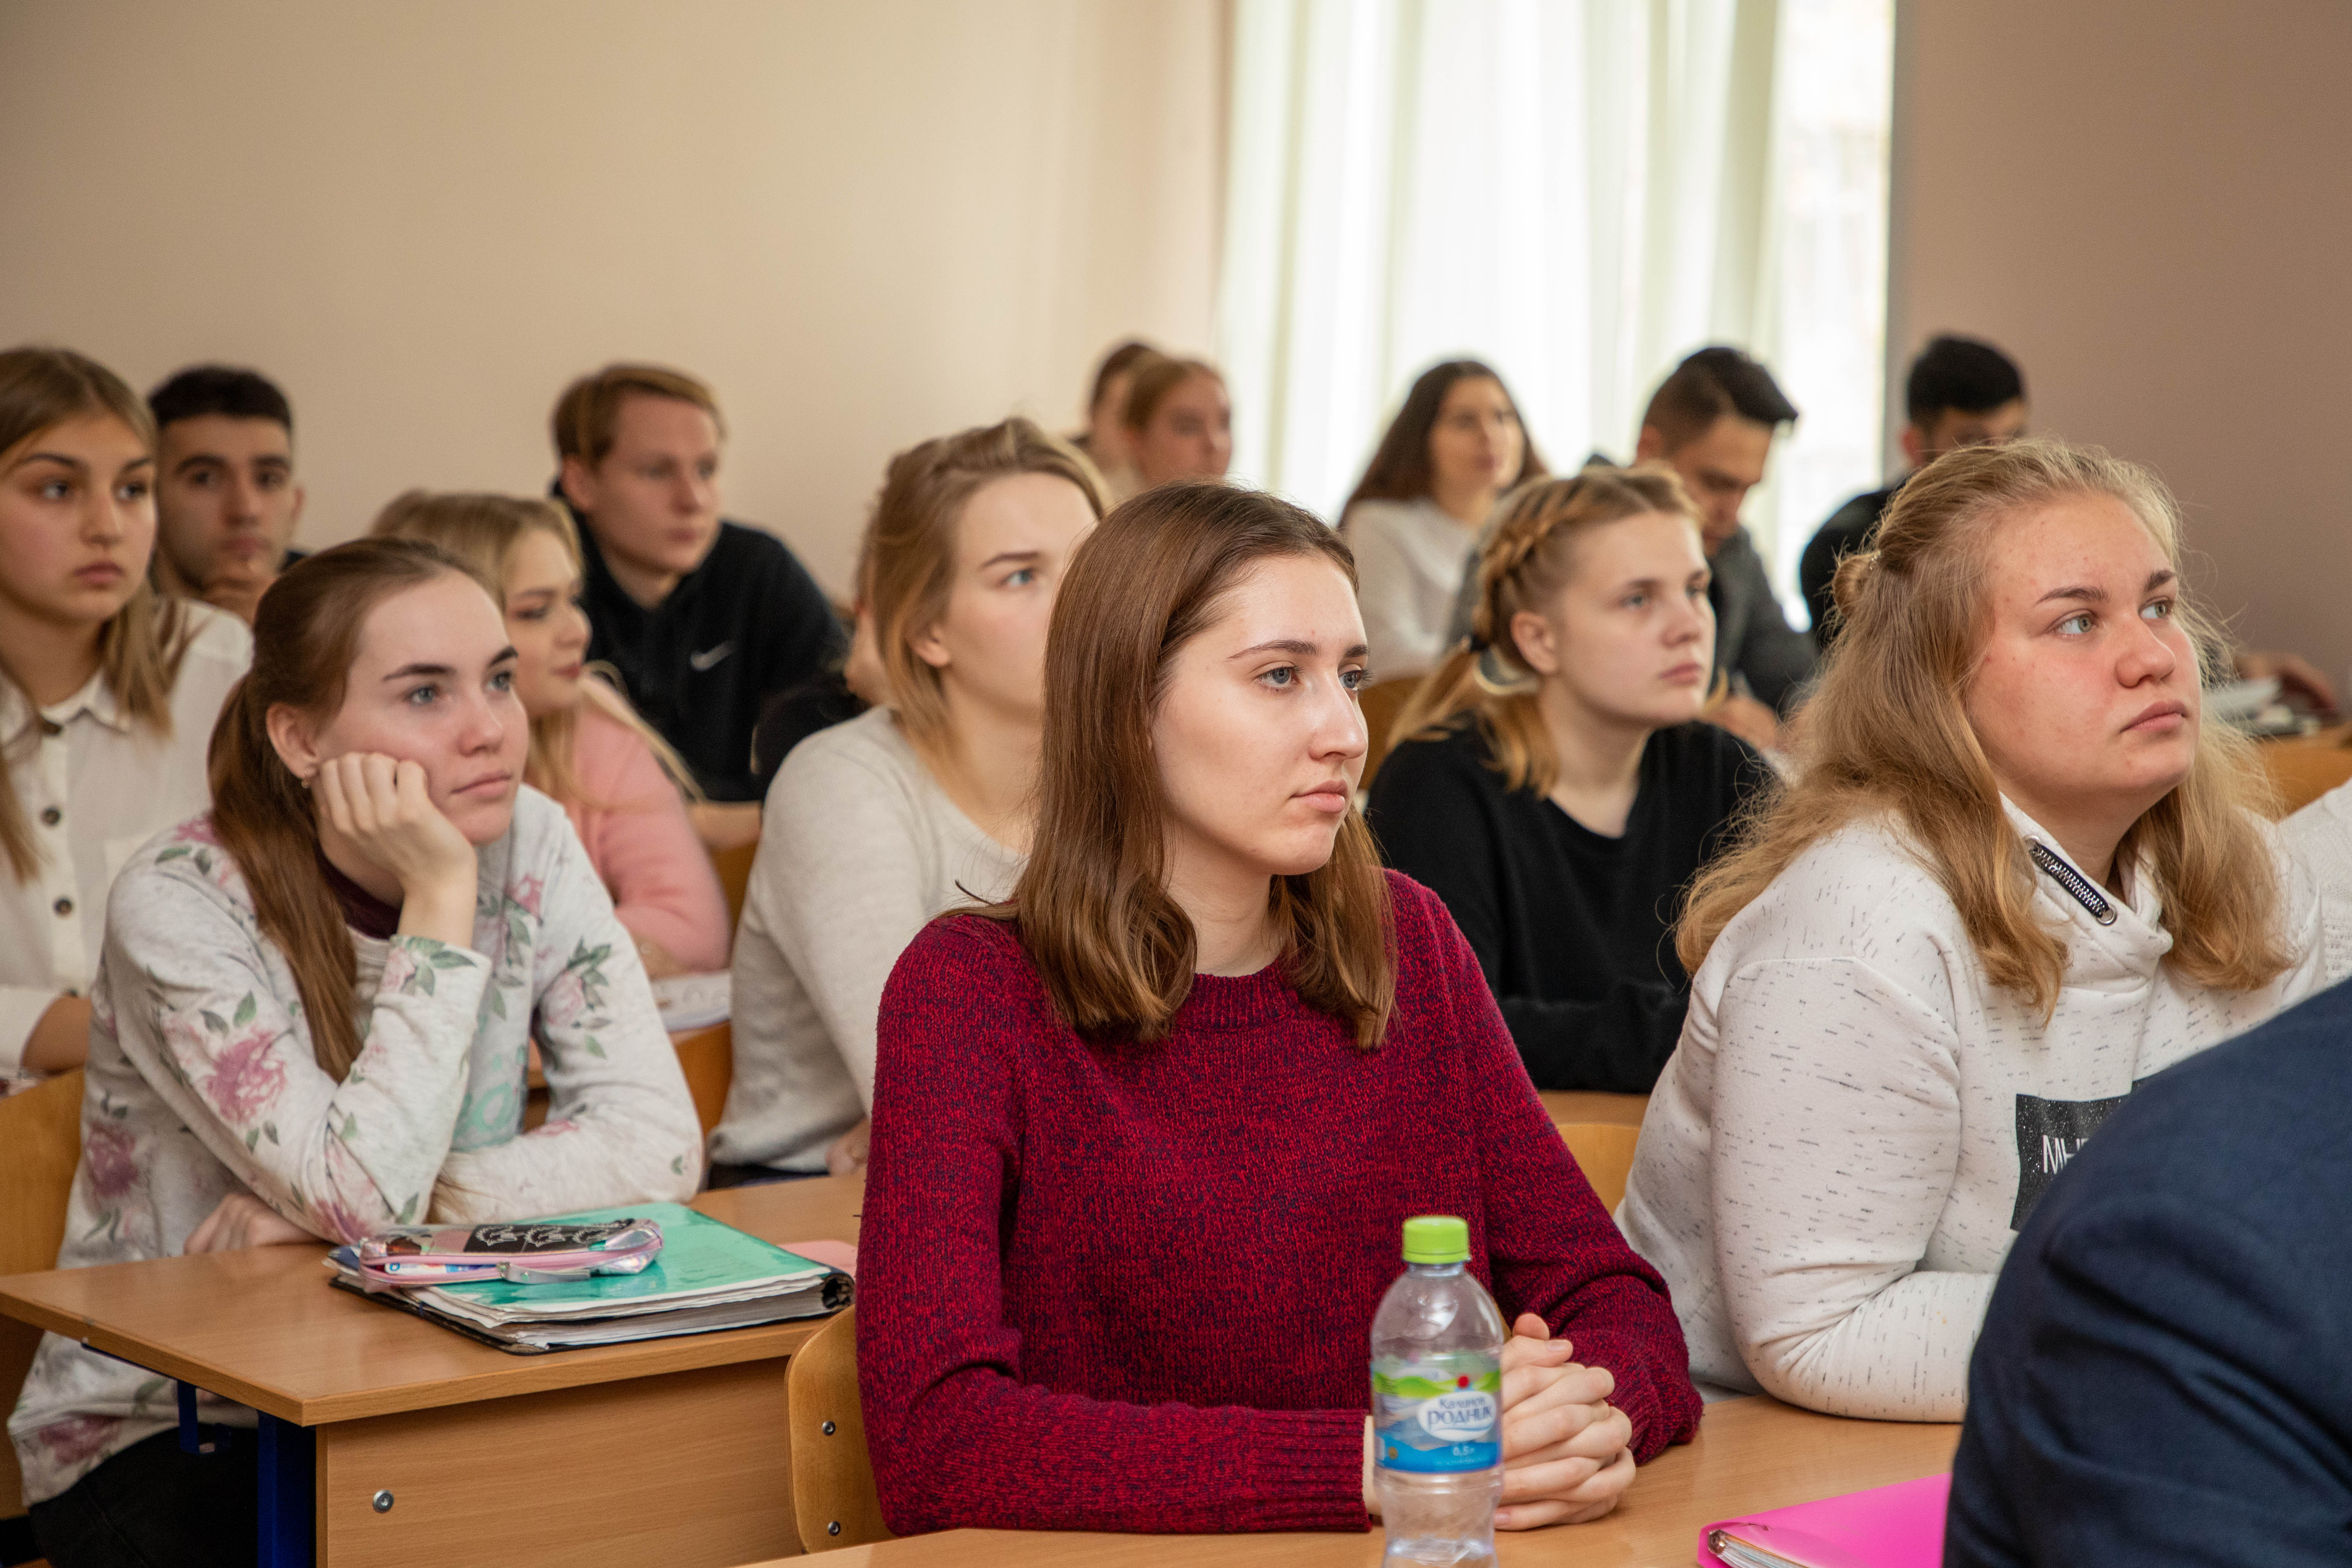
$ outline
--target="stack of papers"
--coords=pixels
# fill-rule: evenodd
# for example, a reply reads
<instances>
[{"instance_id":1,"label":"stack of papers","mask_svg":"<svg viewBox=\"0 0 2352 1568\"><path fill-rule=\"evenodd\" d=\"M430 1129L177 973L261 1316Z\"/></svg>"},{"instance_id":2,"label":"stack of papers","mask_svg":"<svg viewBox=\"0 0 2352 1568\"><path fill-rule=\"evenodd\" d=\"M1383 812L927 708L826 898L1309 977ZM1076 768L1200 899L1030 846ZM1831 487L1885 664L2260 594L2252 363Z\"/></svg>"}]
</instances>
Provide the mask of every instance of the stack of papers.
<instances>
[{"instance_id":1,"label":"stack of papers","mask_svg":"<svg viewBox=\"0 0 2352 1568\"><path fill-rule=\"evenodd\" d=\"M731 1014L731 972L723 971L677 975L652 982L652 989L665 1030L674 1034L706 1028L730 1020Z\"/></svg>"},{"instance_id":2,"label":"stack of papers","mask_svg":"<svg viewBox=\"0 0 2352 1568\"><path fill-rule=\"evenodd\" d=\"M407 1310L515 1354L711 1331L824 1314L848 1304L852 1290L850 1277L838 1268L798 1256L680 1205L642 1205L554 1217L575 1223L647 1218L660 1223L666 1242L659 1259L642 1272L539 1284L490 1280L370 1293L363 1290L354 1248L339 1247L328 1258L337 1286Z\"/></svg>"}]
</instances>

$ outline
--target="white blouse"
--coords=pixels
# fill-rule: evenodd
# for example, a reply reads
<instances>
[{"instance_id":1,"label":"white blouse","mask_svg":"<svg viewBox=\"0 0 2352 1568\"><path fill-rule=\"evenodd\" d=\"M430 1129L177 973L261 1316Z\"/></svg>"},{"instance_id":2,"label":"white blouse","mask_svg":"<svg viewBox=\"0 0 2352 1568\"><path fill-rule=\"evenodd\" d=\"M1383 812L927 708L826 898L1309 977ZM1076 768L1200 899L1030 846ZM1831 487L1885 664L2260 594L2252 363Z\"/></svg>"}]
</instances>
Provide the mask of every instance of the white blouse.
<instances>
[{"instance_id":1,"label":"white blouse","mask_svg":"<svg viewBox=\"0 0 2352 1568\"><path fill-rule=\"evenodd\" d=\"M87 994L98 966L109 888L126 861L149 837L209 808L205 752L225 699L249 666L253 643L244 622L209 606L188 605L189 639L170 700L171 733L162 736L122 711L102 672L63 701L37 709L15 685L0 679L0 730L9 781L43 858L33 880L17 884L0 864L0 1093L19 1075L26 1044L44 1013L59 996Z\"/></svg>"}]
</instances>

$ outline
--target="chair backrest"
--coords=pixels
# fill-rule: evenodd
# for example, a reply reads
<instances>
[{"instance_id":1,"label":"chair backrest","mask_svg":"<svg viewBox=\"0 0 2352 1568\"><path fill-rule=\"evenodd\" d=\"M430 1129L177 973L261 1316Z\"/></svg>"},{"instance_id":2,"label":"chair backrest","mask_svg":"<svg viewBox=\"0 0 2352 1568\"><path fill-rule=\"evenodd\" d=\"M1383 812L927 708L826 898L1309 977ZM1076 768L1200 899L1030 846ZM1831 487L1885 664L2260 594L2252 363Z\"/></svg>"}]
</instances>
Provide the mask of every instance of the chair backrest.
<instances>
[{"instance_id":1,"label":"chair backrest","mask_svg":"<svg viewBox=\"0 0 2352 1568\"><path fill-rule=\"evenodd\" d=\"M2262 742L2257 751L2276 793L2276 812L2282 818L2352 778L2352 747L2342 735L2331 737L2292 738Z\"/></svg>"},{"instance_id":2,"label":"chair backrest","mask_svg":"<svg viewBox=\"0 0 2352 1568\"><path fill-rule=\"evenodd\" d=\"M71 1184L79 1157L84 1073L78 1068L0 1101L0 1275L53 1269L64 1234ZM14 1409L41 1331L12 1319L0 1319L0 1410ZM13 1447L0 1444L0 1521L23 1514L21 1478Z\"/></svg>"},{"instance_id":3,"label":"chair backrest","mask_svg":"<svg viewBox=\"0 0 2352 1568\"><path fill-rule=\"evenodd\" d=\"M1360 784L1368 788L1394 737L1391 733L1396 718L1422 681L1422 676L1407 676L1378 682L1360 692L1360 704L1367 724L1369 743Z\"/></svg>"},{"instance_id":4,"label":"chair backrest","mask_svg":"<svg viewBox=\"0 0 2352 1568\"><path fill-rule=\"evenodd\" d=\"M756 837L749 843L709 851L727 900L730 932L740 923L749 879L757 853L758 840Z\"/></svg>"},{"instance_id":5,"label":"chair backrest","mask_svg":"<svg viewBox=\"0 0 2352 1568\"><path fill-rule=\"evenodd\" d=\"M881 1519L866 1436L858 1387L854 1307L839 1312L792 1356L788 1370L787 1408L795 1521L803 1549L810 1552L895 1539Z\"/></svg>"},{"instance_id":6,"label":"chair backrest","mask_svg":"<svg viewBox=\"0 0 2352 1568\"><path fill-rule=\"evenodd\" d=\"M722 1117L732 1076L731 1026L724 1022L708 1027L671 1037L706 1137Z\"/></svg>"},{"instance_id":7,"label":"chair backrest","mask_svg":"<svg viewBox=\"0 0 2352 1568\"><path fill-rule=\"evenodd\" d=\"M1561 1124L1558 1127L1579 1167L1604 1207L1612 1213L1622 1200L1641 1131L1639 1126L1611 1122L1577 1122Z\"/></svg>"}]
</instances>

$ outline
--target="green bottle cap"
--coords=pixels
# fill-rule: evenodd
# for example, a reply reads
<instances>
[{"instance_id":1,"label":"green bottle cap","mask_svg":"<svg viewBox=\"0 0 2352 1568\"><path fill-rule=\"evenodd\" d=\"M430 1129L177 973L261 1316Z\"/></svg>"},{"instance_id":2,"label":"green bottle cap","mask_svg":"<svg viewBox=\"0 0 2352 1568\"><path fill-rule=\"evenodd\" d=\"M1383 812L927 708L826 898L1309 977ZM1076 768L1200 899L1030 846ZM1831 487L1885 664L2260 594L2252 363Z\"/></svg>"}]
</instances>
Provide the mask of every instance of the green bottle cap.
<instances>
[{"instance_id":1,"label":"green bottle cap","mask_svg":"<svg viewBox=\"0 0 2352 1568\"><path fill-rule=\"evenodd\" d=\"M1403 1259L1410 1264L1444 1264L1467 1261L1468 1255L1467 1226L1464 1219L1448 1215L1423 1215L1408 1218L1403 1225Z\"/></svg>"}]
</instances>

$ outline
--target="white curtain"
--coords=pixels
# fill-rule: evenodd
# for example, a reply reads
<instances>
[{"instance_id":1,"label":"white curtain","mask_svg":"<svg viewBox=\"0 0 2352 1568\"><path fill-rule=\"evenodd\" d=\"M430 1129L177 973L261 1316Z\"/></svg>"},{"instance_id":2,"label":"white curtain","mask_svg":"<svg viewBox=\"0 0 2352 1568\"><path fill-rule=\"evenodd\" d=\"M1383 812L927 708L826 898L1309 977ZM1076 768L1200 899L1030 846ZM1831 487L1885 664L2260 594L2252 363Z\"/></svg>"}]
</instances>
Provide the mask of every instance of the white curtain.
<instances>
[{"instance_id":1,"label":"white curtain","mask_svg":"<svg viewBox=\"0 0 2352 1568\"><path fill-rule=\"evenodd\" d=\"M1235 406L1235 472L1334 517L1414 374L1443 357L1478 356L1501 372L1553 468L1573 468L1593 448L1629 458L1642 406L1657 380L1685 353L1709 342L1738 343L1771 363L1807 417L1775 458L1776 489L1752 497L1748 514L1769 560L1795 558L1803 531L1774 529L1780 504L1801 491L1809 528L1844 493L1876 483L1885 235L1885 130L1892 0L1235 0L1232 121L1218 339ZM1789 56L1836 34L1845 73L1827 95ZM1819 399L1806 383L1814 375L1862 379ZM1824 183L1811 172L1825 148L1847 165ZM1855 134L1824 142L1812 127L1826 115Z\"/></svg>"}]
</instances>

